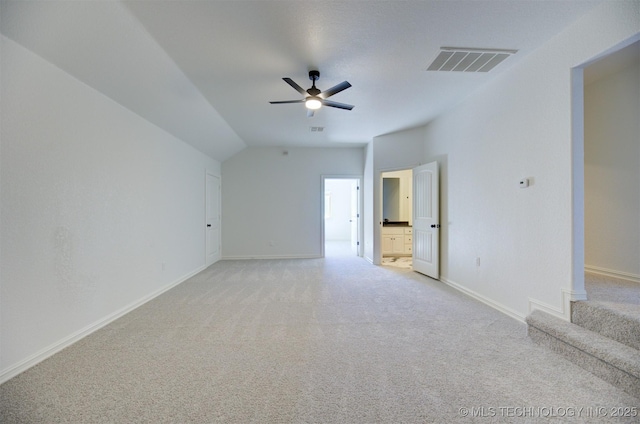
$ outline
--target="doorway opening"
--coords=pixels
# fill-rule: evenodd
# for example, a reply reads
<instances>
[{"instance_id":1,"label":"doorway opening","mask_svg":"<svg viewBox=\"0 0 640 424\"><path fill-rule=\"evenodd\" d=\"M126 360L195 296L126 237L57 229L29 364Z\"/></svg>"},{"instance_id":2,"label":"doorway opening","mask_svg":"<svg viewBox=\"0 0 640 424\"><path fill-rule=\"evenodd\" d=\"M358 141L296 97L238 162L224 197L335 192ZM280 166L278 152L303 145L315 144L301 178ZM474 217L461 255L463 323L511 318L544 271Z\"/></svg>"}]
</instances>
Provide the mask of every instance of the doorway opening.
<instances>
[{"instance_id":1,"label":"doorway opening","mask_svg":"<svg viewBox=\"0 0 640 424\"><path fill-rule=\"evenodd\" d=\"M382 247L376 253L379 259L378 264L387 265L384 258L411 258L411 269L436 280L440 279L439 268L440 252L439 169L437 160L410 169L380 172L379 193L381 201L378 207L380 221L378 245ZM385 188L390 192L385 194ZM396 201L402 202L396 206ZM396 185L396 178L400 179Z\"/></svg>"},{"instance_id":2,"label":"doorway opening","mask_svg":"<svg viewBox=\"0 0 640 424\"><path fill-rule=\"evenodd\" d=\"M572 205L573 213L572 219L573 253L572 286L568 297L570 301L587 300L587 294L585 284L585 268L590 266L587 262L596 257L593 245L587 246L586 242L594 239L598 228L586 221L593 221L593 217L597 217L596 210L592 208L593 198L595 192L594 175L593 169L585 169L593 166L589 162L589 157L593 157L593 151L584 153L586 148L593 150L599 148L597 143L585 144L585 131L593 131L585 127L585 106L590 108L590 104L585 105L585 86L590 84L589 80L594 78L588 74L594 72L596 62L607 63L606 56L613 56L631 46L640 40L640 34L624 41L586 62L572 69L572 152L573 162L572 177L573 181L572 186L573 192ZM607 69L614 63L619 63L618 58L606 65ZM590 216L586 217L585 202L589 212ZM585 257L585 250L588 250L589 258ZM588 137L594 138L594 134L590 133ZM597 125L599 130L605 126ZM586 189L590 193L585 196ZM596 177L595 182L601 182ZM618 163L614 168L620 167ZM596 73L605 68L600 68ZM609 215L607 221L611 221Z\"/></svg>"},{"instance_id":3,"label":"doorway opening","mask_svg":"<svg viewBox=\"0 0 640 424\"><path fill-rule=\"evenodd\" d=\"M585 235L585 289L590 300L604 300L615 303L622 301L629 303L631 299L637 299L640 292L640 265L638 261L640 254L640 130L637 120L640 109L640 40L597 60L584 68L584 193ZM634 314L640 314L640 309L636 309Z\"/></svg>"},{"instance_id":4,"label":"doorway opening","mask_svg":"<svg viewBox=\"0 0 640 424\"><path fill-rule=\"evenodd\" d=\"M360 241L362 232L361 228L360 197L360 177L355 177L325 176L322 180L322 193L323 215L322 223L323 257L332 256L361 256L361 245Z\"/></svg>"},{"instance_id":5,"label":"doorway opening","mask_svg":"<svg viewBox=\"0 0 640 424\"><path fill-rule=\"evenodd\" d=\"M382 224L381 235L382 265L403 268L412 269L412 251L413 247L412 220L412 210L413 174L412 169L381 172L382 186Z\"/></svg>"}]
</instances>

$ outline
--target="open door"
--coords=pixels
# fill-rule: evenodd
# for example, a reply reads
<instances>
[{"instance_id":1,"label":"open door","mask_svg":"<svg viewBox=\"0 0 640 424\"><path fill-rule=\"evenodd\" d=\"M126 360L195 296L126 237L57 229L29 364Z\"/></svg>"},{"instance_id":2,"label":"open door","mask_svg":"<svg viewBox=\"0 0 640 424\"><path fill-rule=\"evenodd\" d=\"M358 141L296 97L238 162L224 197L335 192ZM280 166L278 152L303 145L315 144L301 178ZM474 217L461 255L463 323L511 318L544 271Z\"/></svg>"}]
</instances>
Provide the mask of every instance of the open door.
<instances>
[{"instance_id":1,"label":"open door","mask_svg":"<svg viewBox=\"0 0 640 424\"><path fill-rule=\"evenodd\" d=\"M414 270L435 279L439 279L439 185L438 162L434 162L413 168L413 246L412 261Z\"/></svg>"}]
</instances>

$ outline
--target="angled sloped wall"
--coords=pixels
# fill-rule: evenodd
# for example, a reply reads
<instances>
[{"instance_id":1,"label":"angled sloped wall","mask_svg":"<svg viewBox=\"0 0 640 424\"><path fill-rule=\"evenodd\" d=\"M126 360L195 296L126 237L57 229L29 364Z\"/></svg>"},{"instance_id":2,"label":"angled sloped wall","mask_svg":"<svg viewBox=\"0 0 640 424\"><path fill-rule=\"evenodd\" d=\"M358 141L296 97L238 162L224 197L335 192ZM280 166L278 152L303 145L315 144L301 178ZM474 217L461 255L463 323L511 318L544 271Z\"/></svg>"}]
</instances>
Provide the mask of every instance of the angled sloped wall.
<instances>
[{"instance_id":1,"label":"angled sloped wall","mask_svg":"<svg viewBox=\"0 0 640 424\"><path fill-rule=\"evenodd\" d=\"M126 311L201 269L205 263L204 212L205 168L220 174L220 164L108 98L13 41L2 36L1 98L1 200L0 223L1 281L0 285L1 315L0 382L7 379Z\"/></svg>"}]
</instances>

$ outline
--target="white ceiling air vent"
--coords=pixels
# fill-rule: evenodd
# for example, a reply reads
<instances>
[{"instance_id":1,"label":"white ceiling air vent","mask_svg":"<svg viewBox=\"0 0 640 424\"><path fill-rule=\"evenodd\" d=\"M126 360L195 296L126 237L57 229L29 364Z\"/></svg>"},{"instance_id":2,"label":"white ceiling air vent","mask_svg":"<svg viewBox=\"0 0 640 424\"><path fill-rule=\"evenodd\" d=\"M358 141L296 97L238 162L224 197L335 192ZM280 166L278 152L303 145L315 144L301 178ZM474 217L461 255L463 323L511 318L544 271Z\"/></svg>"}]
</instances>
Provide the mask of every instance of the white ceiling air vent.
<instances>
[{"instance_id":1,"label":"white ceiling air vent","mask_svg":"<svg viewBox=\"0 0 640 424\"><path fill-rule=\"evenodd\" d=\"M312 126L308 128L310 128L310 132L318 132L316 133L322 132L324 131L324 127L320 126Z\"/></svg>"},{"instance_id":2,"label":"white ceiling air vent","mask_svg":"<svg viewBox=\"0 0 640 424\"><path fill-rule=\"evenodd\" d=\"M427 69L429 71L447 71L470 72L488 72L508 57L517 52L517 50L495 49L469 48L453 47L441 47L440 53Z\"/></svg>"}]
</instances>

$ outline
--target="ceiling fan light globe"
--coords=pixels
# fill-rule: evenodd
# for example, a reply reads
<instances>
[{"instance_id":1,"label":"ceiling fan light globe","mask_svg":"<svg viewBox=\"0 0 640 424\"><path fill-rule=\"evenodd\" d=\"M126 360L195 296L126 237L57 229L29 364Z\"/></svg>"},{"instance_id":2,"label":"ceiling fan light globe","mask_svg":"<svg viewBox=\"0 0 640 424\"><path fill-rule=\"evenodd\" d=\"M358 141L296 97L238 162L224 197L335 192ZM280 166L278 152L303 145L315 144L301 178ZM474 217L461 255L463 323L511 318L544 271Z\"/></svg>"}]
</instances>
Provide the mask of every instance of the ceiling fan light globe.
<instances>
[{"instance_id":1,"label":"ceiling fan light globe","mask_svg":"<svg viewBox=\"0 0 640 424\"><path fill-rule=\"evenodd\" d=\"M315 98L307 98L305 104L306 107L311 110L315 110L319 109L322 105L321 101L319 99Z\"/></svg>"}]
</instances>

